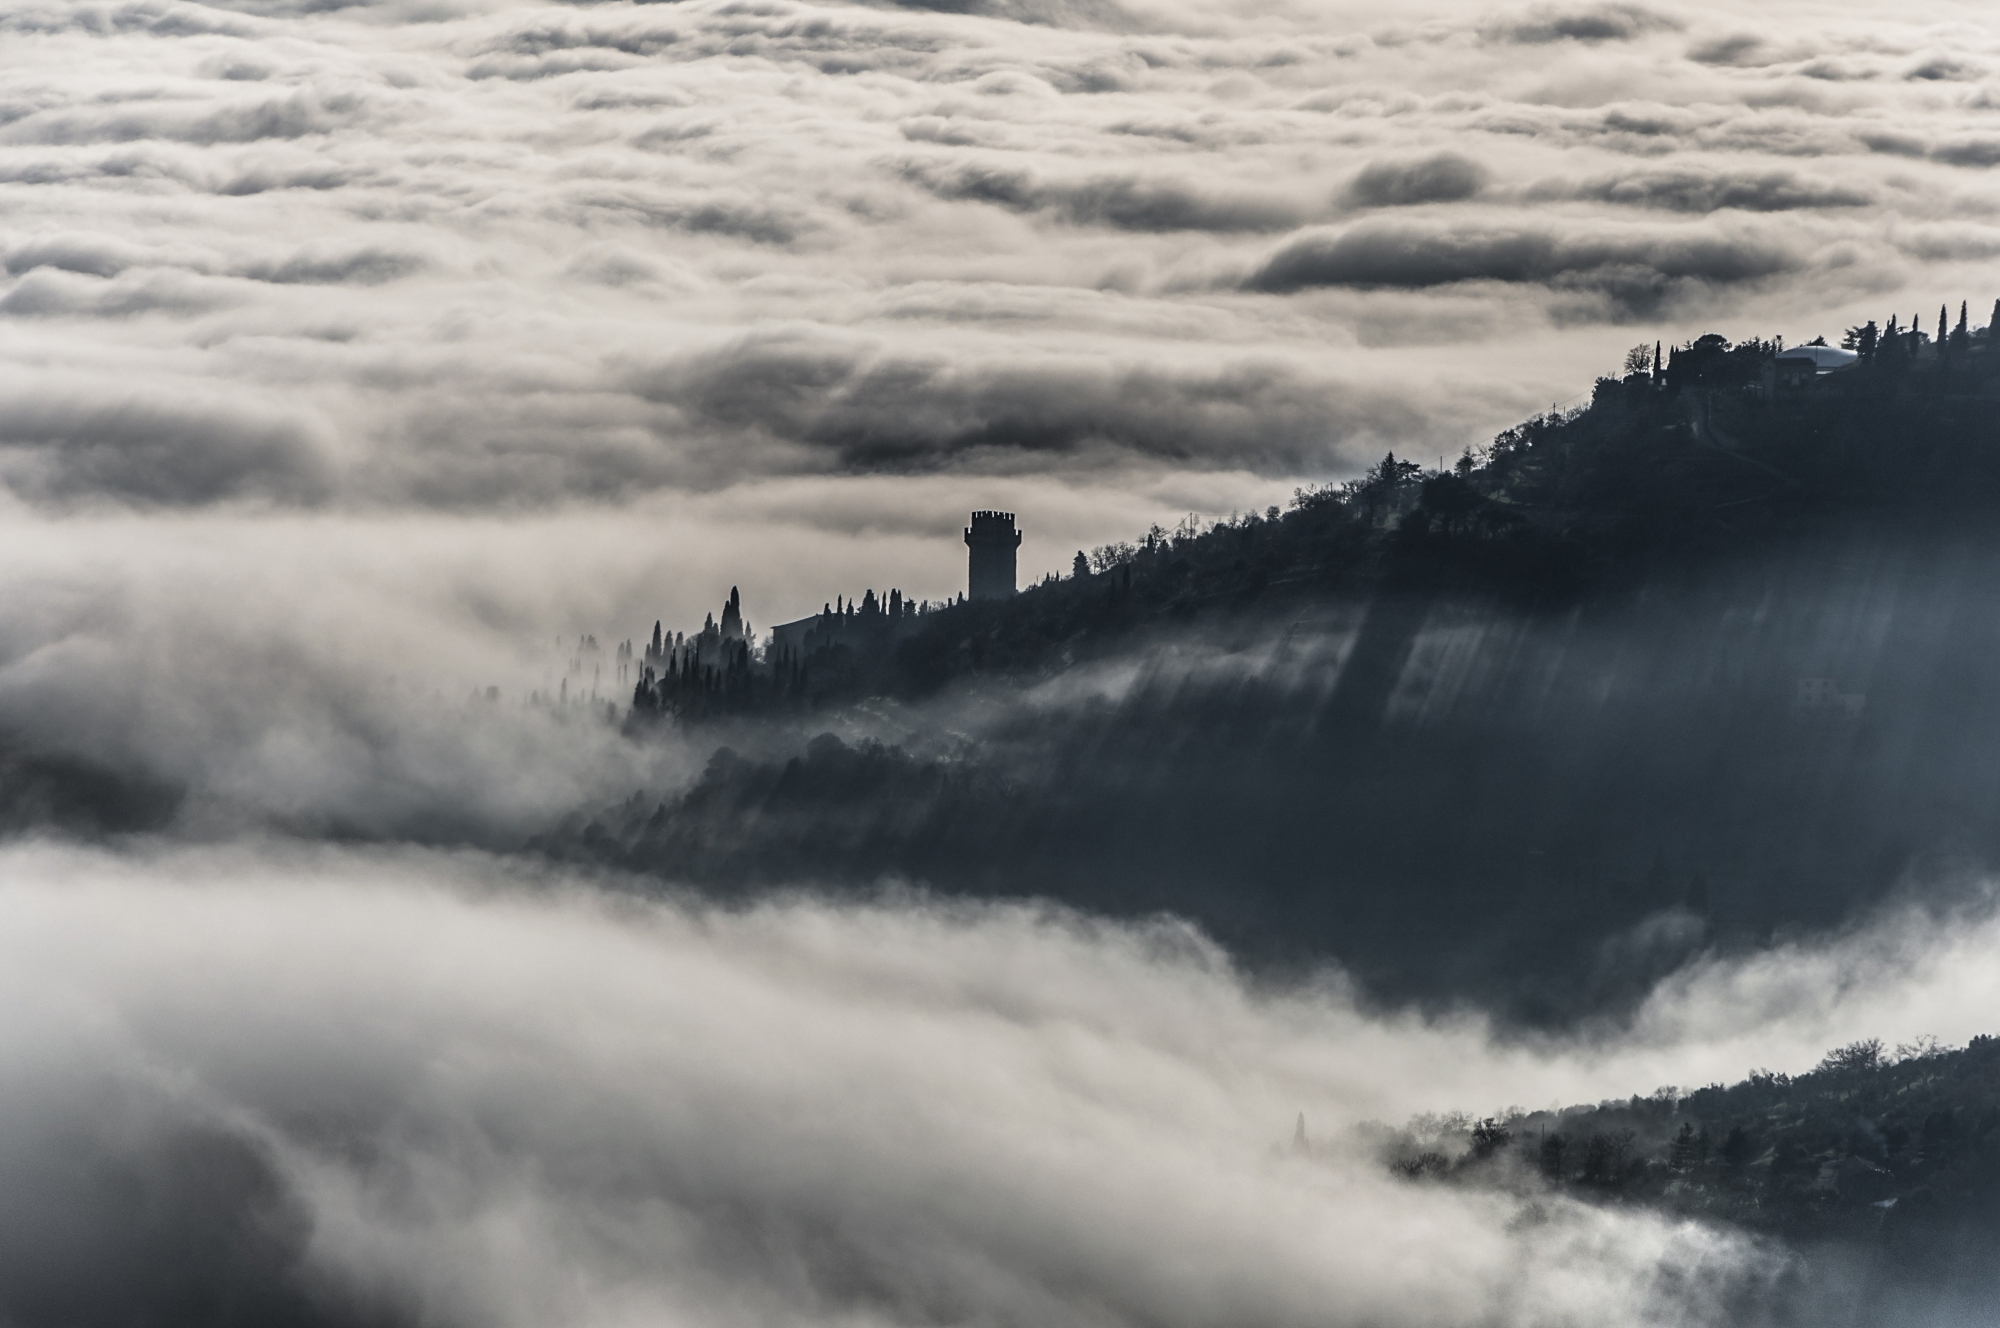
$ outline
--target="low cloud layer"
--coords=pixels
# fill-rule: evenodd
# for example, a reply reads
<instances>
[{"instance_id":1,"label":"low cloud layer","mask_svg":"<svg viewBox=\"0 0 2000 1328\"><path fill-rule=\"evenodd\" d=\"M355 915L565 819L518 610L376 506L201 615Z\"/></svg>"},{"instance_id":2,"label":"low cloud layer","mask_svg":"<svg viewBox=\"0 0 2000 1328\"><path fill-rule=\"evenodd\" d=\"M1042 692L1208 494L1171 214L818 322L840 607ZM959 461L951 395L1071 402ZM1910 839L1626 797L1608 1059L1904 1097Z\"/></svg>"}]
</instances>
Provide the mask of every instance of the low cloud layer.
<instances>
[{"instance_id":1,"label":"low cloud layer","mask_svg":"<svg viewBox=\"0 0 2000 1328\"><path fill-rule=\"evenodd\" d=\"M1807 336L1939 298L1987 301L1972 248L1911 245L1923 227L1980 227L1993 51L1978 28L1887 6L1767 6L1750 36L1728 8L1625 4L1214 9L1168 3L996 6L485 5L22 5L3 19L17 61L0 78L0 344L24 381L0 406L0 486L51 511L92 505L467 509L613 502L825 473L1002 478L1029 468L1108 493L1172 476L1253 470L1273 485L1351 473L1388 443L1454 451L1609 368L1630 321L1667 340L1720 325Z\"/></svg>"},{"instance_id":2,"label":"low cloud layer","mask_svg":"<svg viewBox=\"0 0 2000 1328\"><path fill-rule=\"evenodd\" d=\"M1714 290L1768 279L1795 269L1802 259L1778 239L1748 232L1663 230L1622 227L1590 232L1566 231L1539 224L1463 225L1370 221L1342 231L1308 233L1286 243L1252 273L1245 284L1251 289L1283 294L1318 286L1419 290L1475 282L1541 286L1553 291L1580 291L1603 296L1611 309L1629 316L1661 314L1672 302L1698 302Z\"/></svg>"},{"instance_id":3,"label":"low cloud layer","mask_svg":"<svg viewBox=\"0 0 2000 1328\"><path fill-rule=\"evenodd\" d=\"M1744 172L1672 167L1637 170L1586 181L1567 182L1553 181L1534 186L1528 193L1550 199L1577 198L1676 212L1704 214L1726 209L1753 212L1811 211L1865 206L1875 200L1871 189L1827 178L1803 176L1790 170Z\"/></svg>"},{"instance_id":4,"label":"low cloud layer","mask_svg":"<svg viewBox=\"0 0 2000 1328\"><path fill-rule=\"evenodd\" d=\"M1481 191L1490 179L1487 171L1477 163L1461 155L1448 152L1413 161L1390 161L1371 163L1357 174L1347 189L1350 197L1358 205L1375 207L1457 202L1469 199Z\"/></svg>"},{"instance_id":5,"label":"low cloud layer","mask_svg":"<svg viewBox=\"0 0 2000 1328\"><path fill-rule=\"evenodd\" d=\"M1070 224L1141 232L1200 231L1224 232L1284 230L1310 218L1317 208L1266 194L1207 195L1178 181L1155 182L1132 176L1099 177L1072 181L1044 181L1016 170L970 166L945 167L932 163L912 163L904 168L905 176L943 198L995 205L1022 213L1046 212Z\"/></svg>"},{"instance_id":6,"label":"low cloud layer","mask_svg":"<svg viewBox=\"0 0 2000 1328\"><path fill-rule=\"evenodd\" d=\"M109 1316L171 1303L196 1322L274 1315L316 1323L961 1322L1068 1324L1758 1323L1790 1256L1714 1231L1619 1210L1407 1185L1345 1139L1359 1121L1442 1107L1614 1095L1722 1075L1751 1055L1778 1068L1809 1065L1830 1037L1956 1027L1994 993L1966 941L1992 945L1990 919L1953 938L1920 925L1705 973L1663 993L1651 1036L1623 1051L1584 1042L1506 1047L1471 1022L1380 1021L1357 1012L1334 979L1282 992L1250 988L1209 945L1176 924L1118 928L1024 908L942 907L911 898L843 908L796 899L736 912L609 901L469 858L216 851L130 862L42 847L5 851L3 990L10 1008L0 1079L9 1114L0 1238L7 1312L88 1303ZM1749 992L1772 1014L1753 1034L1711 1015ZM1312 1162L1277 1153L1299 1111L1322 1146ZM89 1276L110 1255L121 1276Z\"/></svg>"},{"instance_id":7,"label":"low cloud layer","mask_svg":"<svg viewBox=\"0 0 2000 1328\"><path fill-rule=\"evenodd\" d=\"M1538 5L1492 21L1486 30L1492 37L1525 44L1542 44L1558 42L1626 42L1664 31L1680 31L1684 23L1660 9L1640 4L1608 3L1573 5Z\"/></svg>"}]
</instances>

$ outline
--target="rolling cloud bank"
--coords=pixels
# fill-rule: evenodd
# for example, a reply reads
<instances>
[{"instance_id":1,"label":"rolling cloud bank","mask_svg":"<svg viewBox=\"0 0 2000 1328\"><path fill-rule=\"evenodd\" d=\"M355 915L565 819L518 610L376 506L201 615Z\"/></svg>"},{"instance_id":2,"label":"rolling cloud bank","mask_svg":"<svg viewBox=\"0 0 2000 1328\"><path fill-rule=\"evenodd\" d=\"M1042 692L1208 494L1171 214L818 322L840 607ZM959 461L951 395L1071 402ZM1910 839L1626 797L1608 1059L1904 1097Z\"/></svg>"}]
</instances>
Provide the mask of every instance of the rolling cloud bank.
<instances>
[{"instance_id":1,"label":"rolling cloud bank","mask_svg":"<svg viewBox=\"0 0 2000 1328\"><path fill-rule=\"evenodd\" d=\"M1808 336L1973 285L1990 257L1993 36L1974 7L1764 6L1751 24L1729 7L1403 5L1391 20L1360 6L499 5L25 4L10 9L0 148L0 338L0 480L40 505L416 507L446 512L708 492L806 474L860 480L868 520L908 507L912 476L974 473L1038 498L1053 484L1129 492L1190 471L1224 477L1199 504L1159 492L1154 511L1227 509L1241 487L1346 470L1384 447L1453 452L1601 371L1622 322L1674 339L1722 319ZM1082 543L1124 535L1102 518Z\"/></svg>"},{"instance_id":2,"label":"rolling cloud bank","mask_svg":"<svg viewBox=\"0 0 2000 1328\"><path fill-rule=\"evenodd\" d=\"M1384 1165L1379 1124L1806 1071L1837 1044L1987 1035L1996 1009L1992 532L1867 523L1640 569L1608 600L1334 591L1198 614L1177 600L1087 659L1057 654L827 711L652 728L625 721L633 685L582 647L697 624L737 584L759 631L870 587L937 602L963 589L963 513L1019 511L1023 583L1183 515L1270 514L1395 453L1441 464L1614 370L1625 346L1726 328L1795 340L1995 293L2000 31L1979 6L1619 4L1185 5L1172 0L969 0L966 4L23 1L0 12L0 667L0 1319L9 1323L1298 1325L1952 1324L1990 1311L1990 1285L1914 1286L1868 1257L1550 1187L1413 1184ZM1865 700L1858 723L1800 723L1790 705L1802 677Z\"/></svg>"},{"instance_id":3,"label":"rolling cloud bank","mask_svg":"<svg viewBox=\"0 0 2000 1328\"><path fill-rule=\"evenodd\" d=\"M1430 1023L1362 1014L1338 985L1261 991L1184 925L1112 926L1049 910L889 899L857 906L797 898L726 914L693 903L618 905L584 884L536 879L481 859L240 849L126 856L21 846L7 851L8 1217L5 1305L11 1316L169 1314L190 1322L1138 1322L1373 1323L1760 1322L1821 1305L1785 1251L1708 1228L1549 1197L1522 1199L1402 1185L1351 1134L1362 1119L1490 1094L1573 1097L1613 1084L1701 1078L1752 1057L1797 1062L1854 1018L1962 1032L1993 997L1991 913L1943 930L1911 918L1860 937L1702 969L1658 994L1631 1037L1499 1046L1476 1018ZM1296 1110L1322 1140L1310 1160L1274 1147Z\"/></svg>"}]
</instances>

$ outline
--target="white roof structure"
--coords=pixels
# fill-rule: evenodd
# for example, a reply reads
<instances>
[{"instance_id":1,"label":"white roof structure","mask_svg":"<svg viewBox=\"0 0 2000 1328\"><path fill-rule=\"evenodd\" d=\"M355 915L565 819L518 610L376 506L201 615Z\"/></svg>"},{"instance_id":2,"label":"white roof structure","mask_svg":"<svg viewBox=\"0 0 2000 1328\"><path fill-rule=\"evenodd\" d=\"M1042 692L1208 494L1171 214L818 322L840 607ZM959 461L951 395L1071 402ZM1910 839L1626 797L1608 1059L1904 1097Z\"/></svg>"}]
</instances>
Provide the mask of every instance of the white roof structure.
<instances>
[{"instance_id":1,"label":"white roof structure","mask_svg":"<svg viewBox=\"0 0 2000 1328\"><path fill-rule=\"evenodd\" d=\"M1815 365L1816 374L1822 375L1846 369L1854 365L1859 359L1857 352L1828 346L1796 346L1781 352L1776 358L1781 361L1811 360Z\"/></svg>"}]
</instances>

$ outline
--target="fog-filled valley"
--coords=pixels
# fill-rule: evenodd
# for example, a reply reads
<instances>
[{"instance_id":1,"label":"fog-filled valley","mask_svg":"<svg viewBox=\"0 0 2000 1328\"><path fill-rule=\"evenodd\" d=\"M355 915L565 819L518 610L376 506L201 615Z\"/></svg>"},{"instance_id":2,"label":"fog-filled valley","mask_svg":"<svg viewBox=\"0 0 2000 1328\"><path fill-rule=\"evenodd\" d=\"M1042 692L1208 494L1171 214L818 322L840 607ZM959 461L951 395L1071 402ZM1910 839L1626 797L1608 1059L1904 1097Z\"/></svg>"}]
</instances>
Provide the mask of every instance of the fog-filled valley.
<instances>
[{"instance_id":1,"label":"fog-filled valley","mask_svg":"<svg viewBox=\"0 0 2000 1328\"><path fill-rule=\"evenodd\" d=\"M706 1328L1659 1328L1952 1328L1994 1320L2000 1277L2000 243L2000 27L1981 5L1643 3L687 0L21 0L0 11L0 1325Z\"/></svg>"},{"instance_id":2,"label":"fog-filled valley","mask_svg":"<svg viewBox=\"0 0 2000 1328\"><path fill-rule=\"evenodd\" d=\"M1976 509L1939 522L1924 505L1739 529L1733 541L1522 594L1457 566L1538 565L1533 549L1418 535L1436 498L1409 487L1399 522L1370 515L1358 489L1141 545L1005 603L935 609L893 655L904 681L870 682L866 654L819 655L828 691L723 693L672 718L624 699L543 697L564 656L509 629L532 603L440 558L404 582L322 531L240 519L197 526L130 582L94 581L61 528L12 576L6 880L10 1131L4 1306L20 1322L132 1317L178 1322L1091 1321L1322 1320L1438 1322L1962 1322L1987 1303L1995 1117L1985 1061L1994 991L1992 604L1996 547ZM1880 1090L1808 1073L1830 1048L1881 1038ZM249 529L279 556L258 569L215 558ZM931 632L984 643L939 670ZM1322 560L1303 582L1281 572L1300 547Z\"/></svg>"}]
</instances>

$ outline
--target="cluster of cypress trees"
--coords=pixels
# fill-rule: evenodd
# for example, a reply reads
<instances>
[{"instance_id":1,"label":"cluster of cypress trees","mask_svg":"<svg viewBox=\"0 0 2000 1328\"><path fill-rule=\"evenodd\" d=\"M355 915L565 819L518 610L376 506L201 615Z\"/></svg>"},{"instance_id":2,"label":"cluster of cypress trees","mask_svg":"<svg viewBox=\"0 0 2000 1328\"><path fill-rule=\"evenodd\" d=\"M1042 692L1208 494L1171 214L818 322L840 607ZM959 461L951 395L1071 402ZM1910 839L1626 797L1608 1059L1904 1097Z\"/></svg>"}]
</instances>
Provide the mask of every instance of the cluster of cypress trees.
<instances>
[{"instance_id":1,"label":"cluster of cypress trees","mask_svg":"<svg viewBox=\"0 0 2000 1328\"><path fill-rule=\"evenodd\" d=\"M1863 360L1912 358L1928 346L1942 354L1961 353L1971 348L1980 332L1990 337L1992 328L2000 325L2000 300L1996 300L1988 326L1975 332L1969 325L1969 301L1962 301L1955 326L1949 323L1948 304L1940 304L1935 336L1927 336L1921 328L1919 318L1913 315L1907 328L1900 326L1897 315L1892 314L1885 325L1879 328L1873 320L1845 331L1841 347L1856 351Z\"/></svg>"}]
</instances>

